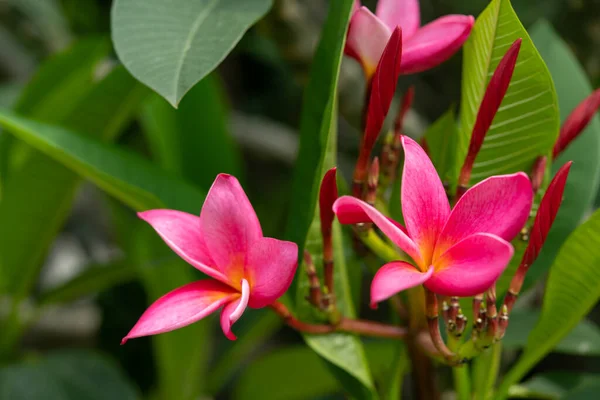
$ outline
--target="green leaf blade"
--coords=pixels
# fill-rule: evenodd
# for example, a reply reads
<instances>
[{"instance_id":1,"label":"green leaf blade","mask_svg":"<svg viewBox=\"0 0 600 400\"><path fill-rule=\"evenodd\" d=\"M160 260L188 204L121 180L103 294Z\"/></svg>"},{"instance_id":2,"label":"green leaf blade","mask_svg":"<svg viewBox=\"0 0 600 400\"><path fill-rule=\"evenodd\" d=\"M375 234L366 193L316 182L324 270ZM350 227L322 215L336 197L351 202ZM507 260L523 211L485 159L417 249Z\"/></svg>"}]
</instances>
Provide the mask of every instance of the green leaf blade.
<instances>
[{"instance_id":1,"label":"green leaf blade","mask_svg":"<svg viewBox=\"0 0 600 400\"><path fill-rule=\"evenodd\" d=\"M506 395L510 386L518 382L538 361L555 347L578 323L590 310L600 297L600 271L597 267L600 262L600 211L597 211L582 225L575 230L562 247L551 269L547 284L541 316L536 326L529 336L527 345L523 354L517 363L506 376L499 390L500 395Z\"/></svg>"},{"instance_id":2,"label":"green leaf blade","mask_svg":"<svg viewBox=\"0 0 600 400\"><path fill-rule=\"evenodd\" d=\"M596 115L588 126L553 163L552 168L553 175L566 161L573 161L565 189L564 199L545 244L538 258L528 271L524 285L525 289L532 286L550 266L562 244L581 221L591 210L600 182L600 118ZM531 35L552 74L559 100L561 120L564 121L573 109L592 92L592 87L582 67L565 42L560 38L547 21L540 21L531 28Z\"/></svg>"},{"instance_id":3,"label":"green leaf blade","mask_svg":"<svg viewBox=\"0 0 600 400\"><path fill-rule=\"evenodd\" d=\"M523 41L513 76L508 90L482 146L474 165L471 178L473 184L490 176L528 170L537 156L549 155L559 131L558 105L552 79L543 61L514 11L509 0L493 0L478 18L469 39L464 47L463 75L462 88L463 98L460 111L461 135L470 138L480 104L491 76L505 53L513 42L520 37ZM457 154L457 164L462 164L467 152L469 140L460 140L461 145Z\"/></svg>"},{"instance_id":4,"label":"green leaf blade","mask_svg":"<svg viewBox=\"0 0 600 400\"><path fill-rule=\"evenodd\" d=\"M161 95L175 107L188 90L214 69L225 57L242 37L246 30L270 9L273 0L246 0L242 2L234 0L199 0L195 1L177 0L166 2L159 0L118 0L113 3L111 22L112 26L112 36L117 54L127 69L138 79Z\"/></svg>"}]
</instances>

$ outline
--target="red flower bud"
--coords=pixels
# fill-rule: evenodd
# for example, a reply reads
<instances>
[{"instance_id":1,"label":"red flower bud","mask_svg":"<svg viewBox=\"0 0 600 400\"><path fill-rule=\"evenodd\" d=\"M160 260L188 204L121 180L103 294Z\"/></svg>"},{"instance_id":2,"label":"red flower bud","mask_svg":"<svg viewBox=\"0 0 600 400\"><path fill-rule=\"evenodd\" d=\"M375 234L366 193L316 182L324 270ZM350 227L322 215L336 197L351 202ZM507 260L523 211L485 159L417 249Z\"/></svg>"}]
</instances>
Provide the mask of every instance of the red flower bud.
<instances>
[{"instance_id":1,"label":"red flower bud","mask_svg":"<svg viewBox=\"0 0 600 400\"><path fill-rule=\"evenodd\" d=\"M322 180L320 188L319 199L320 212L321 230L323 237L330 237L332 224L334 217L333 204L338 197L338 193L336 179L336 168L334 167L326 172Z\"/></svg>"},{"instance_id":2,"label":"red flower bud","mask_svg":"<svg viewBox=\"0 0 600 400\"><path fill-rule=\"evenodd\" d=\"M562 126L560 133L553 150L553 158L556 158L586 127L600 107L600 89L597 89L579 104L570 114Z\"/></svg>"},{"instance_id":3,"label":"red flower bud","mask_svg":"<svg viewBox=\"0 0 600 400\"><path fill-rule=\"evenodd\" d=\"M400 67L402 48L402 33L399 26L393 32L383 52L372 80L366 119L365 131L361 141L359 152L359 156L356 164L353 179L353 196L361 198L363 186L367 173L370 155L385 120L395 92L398 78L400 73Z\"/></svg>"},{"instance_id":4,"label":"red flower bud","mask_svg":"<svg viewBox=\"0 0 600 400\"><path fill-rule=\"evenodd\" d=\"M544 178L547 162L547 156L539 156L534 162L530 176L532 185L533 192L536 193L542 185Z\"/></svg>"},{"instance_id":5,"label":"red flower bud","mask_svg":"<svg viewBox=\"0 0 600 400\"><path fill-rule=\"evenodd\" d=\"M511 46L498 65L487 87L479 109L473 129L470 143L468 153L460 173L459 184L466 187L468 184L475 159L482 146L485 137L505 95L512 77L522 40L518 38Z\"/></svg>"}]
</instances>

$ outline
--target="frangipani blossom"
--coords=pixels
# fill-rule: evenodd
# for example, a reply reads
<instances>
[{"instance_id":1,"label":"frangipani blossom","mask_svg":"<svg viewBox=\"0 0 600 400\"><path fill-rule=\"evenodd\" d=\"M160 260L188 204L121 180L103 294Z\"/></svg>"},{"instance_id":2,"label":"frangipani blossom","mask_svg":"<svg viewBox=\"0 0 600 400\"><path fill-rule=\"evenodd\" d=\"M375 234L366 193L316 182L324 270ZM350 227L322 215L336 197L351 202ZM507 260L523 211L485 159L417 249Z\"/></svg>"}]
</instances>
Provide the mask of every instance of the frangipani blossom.
<instances>
[{"instance_id":1,"label":"frangipani blossom","mask_svg":"<svg viewBox=\"0 0 600 400\"><path fill-rule=\"evenodd\" d=\"M471 296L485 291L494 283L506 267L513 254L513 248L509 242L517 235L527 221L532 203L533 195L530 181L524 173L490 177L467 190L452 211L441 180L424 150L413 140L403 135L402 140L405 157L402 179L401 195L402 209L406 227L386 217L373 207L354 197L343 196L334 203L334 211L341 223L350 224L372 222L399 247L413 259L415 265L402 261L394 261L383 266L374 277L371 288L371 301L374 305L400 291L422 284L435 293L447 296Z\"/></svg>"},{"instance_id":2,"label":"frangipani blossom","mask_svg":"<svg viewBox=\"0 0 600 400\"><path fill-rule=\"evenodd\" d=\"M467 39L474 24L474 17L464 15L449 15L441 17L420 28L420 12L418 0L379 0L377 6L375 15L365 7L360 5L360 1L355 1L355 10L350 22L345 52L349 56L356 59L362 66L368 81L370 81L383 51L394 29L399 26L402 30L403 47L401 69L401 74L409 74L423 71L435 67L450 58L463 44Z\"/></svg>"},{"instance_id":3,"label":"frangipani blossom","mask_svg":"<svg viewBox=\"0 0 600 400\"><path fill-rule=\"evenodd\" d=\"M236 178L225 174L219 174L207 195L199 217L175 210L152 210L139 213L139 217L148 222L171 248L184 260L213 279L202 280L190 283L167 293L148 308L122 342L132 338L163 333L194 323L222 307L220 320L223 331L230 340L236 339L230 328L241 316L247 306L258 308L270 305L286 291L291 283L297 266L298 251L295 243L263 237L261 226L253 208Z\"/></svg>"}]
</instances>

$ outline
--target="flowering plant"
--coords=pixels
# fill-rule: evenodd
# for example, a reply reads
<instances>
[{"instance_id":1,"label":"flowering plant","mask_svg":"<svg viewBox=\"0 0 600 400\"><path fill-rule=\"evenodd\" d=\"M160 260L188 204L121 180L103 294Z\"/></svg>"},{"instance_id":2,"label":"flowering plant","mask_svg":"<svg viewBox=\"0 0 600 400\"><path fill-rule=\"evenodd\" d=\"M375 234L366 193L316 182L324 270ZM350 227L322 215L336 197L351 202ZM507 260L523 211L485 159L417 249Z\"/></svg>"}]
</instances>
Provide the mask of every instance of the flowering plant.
<instances>
[{"instance_id":1,"label":"flowering plant","mask_svg":"<svg viewBox=\"0 0 600 400\"><path fill-rule=\"evenodd\" d=\"M554 351L579 356L600 356L600 329L585 318L600 298L600 213L594 204L600 184L600 89L593 90L575 56L547 21L522 22L509 0L493 0L474 17L457 5L431 10L417 0L325 1L314 56L312 50L310 6L291 1L114 0L110 12L112 45L102 38L78 38L77 31L60 24L47 31L50 57L0 112L0 391L15 399L136 398L166 399L229 398L304 399L337 396L362 399L439 399L451 392L456 399L575 398L596 390L597 383L580 374L547 374L546 356ZM84 178L97 188L78 191ZM295 95L306 82L301 108ZM46 7L39 15L63 15ZM69 350L73 343L97 349ZM285 128L299 122L298 134ZM564 385L565 376L582 384ZM30 9L15 5L15 15ZM112 363L100 350L120 361Z\"/></svg>"}]
</instances>

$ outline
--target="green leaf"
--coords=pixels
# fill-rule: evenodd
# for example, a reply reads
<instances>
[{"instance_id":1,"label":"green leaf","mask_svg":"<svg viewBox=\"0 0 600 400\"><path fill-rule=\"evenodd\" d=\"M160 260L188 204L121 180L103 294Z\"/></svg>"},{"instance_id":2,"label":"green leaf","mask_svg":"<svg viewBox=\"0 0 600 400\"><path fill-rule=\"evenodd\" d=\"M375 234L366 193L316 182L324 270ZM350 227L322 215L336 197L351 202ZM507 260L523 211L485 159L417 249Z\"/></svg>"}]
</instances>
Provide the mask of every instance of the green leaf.
<instances>
[{"instance_id":1,"label":"green leaf","mask_svg":"<svg viewBox=\"0 0 600 400\"><path fill-rule=\"evenodd\" d=\"M511 397L545 399L557 399L562 398L571 400L570 393L586 387L600 379L598 375L577 373L564 371L552 371L536 375L529 380L517 386L513 386L510 390ZM594 398L594 396L588 398Z\"/></svg>"},{"instance_id":2,"label":"green leaf","mask_svg":"<svg viewBox=\"0 0 600 400\"><path fill-rule=\"evenodd\" d=\"M524 291L537 281L549 268L563 242L591 210L595 196L598 191L600 180L600 119L596 116L581 135L553 162L552 173L556 173L561 166L569 160L573 161L565 189L564 200L541 253L536 262L529 268L524 286ZM561 114L561 120L564 121L573 109L592 92L592 88L583 69L567 45L557 34L548 22L540 21L530 30L532 38L551 72L557 91Z\"/></svg>"},{"instance_id":3,"label":"green leaf","mask_svg":"<svg viewBox=\"0 0 600 400\"><path fill-rule=\"evenodd\" d=\"M272 0L246 0L242 2L234 0L173 0L167 3L162 0L115 0L112 10L112 36L117 54L127 69L138 79L161 95L175 107L188 90L214 69L227 55L241 38L246 30L271 9Z\"/></svg>"},{"instance_id":4,"label":"green leaf","mask_svg":"<svg viewBox=\"0 0 600 400\"><path fill-rule=\"evenodd\" d=\"M553 350L553 352L585 356L600 356L600 329L594 324L587 320L583 320L576 325L571 332L559 342ZM511 313L510 318L509 327L502 341L504 348L521 348L527 346L527 336L534 328L536 323L539 319L539 312L531 310L516 310Z\"/></svg>"},{"instance_id":5,"label":"green leaf","mask_svg":"<svg viewBox=\"0 0 600 400\"><path fill-rule=\"evenodd\" d=\"M134 279L137 275L136 270L123 260L119 260L106 264L91 265L85 269L85 271L63 284L42 293L37 303L41 306L53 304L70 302L76 300L81 297L97 293L116 285L124 283Z\"/></svg>"},{"instance_id":6,"label":"green leaf","mask_svg":"<svg viewBox=\"0 0 600 400\"><path fill-rule=\"evenodd\" d=\"M4 250L0 256L0 263L5 269L5 275L11 292L21 297L25 295L36 280L38 270L51 243L64 222L70 210L75 193L81 180L71 171L45 155L32 151L19 168L13 171L6 182L5 193L0 206L0 219L5 222L0 226L0 244ZM103 140L112 140L130 120L146 93L146 89L141 86L122 68L117 68L89 91L73 109L71 113L64 116L61 122L73 129Z\"/></svg>"},{"instance_id":7,"label":"green leaf","mask_svg":"<svg viewBox=\"0 0 600 400\"><path fill-rule=\"evenodd\" d=\"M0 398L14 400L68 400L67 394L61 384L55 378L51 376L43 369L38 366L30 365L16 365L0 369Z\"/></svg>"},{"instance_id":8,"label":"green leaf","mask_svg":"<svg viewBox=\"0 0 600 400\"><path fill-rule=\"evenodd\" d=\"M499 390L500 396L505 396L510 386L518 382L532 367L555 347L585 316L596 303L600 297L600 271L597 267L600 262L600 211L596 211L591 218L573 232L562 247L551 268L546 288L541 316L536 326L529 336L527 345L523 354L516 364L505 377Z\"/></svg>"},{"instance_id":9,"label":"green leaf","mask_svg":"<svg viewBox=\"0 0 600 400\"><path fill-rule=\"evenodd\" d=\"M205 194L195 187L166 172L134 154L125 151L115 146L108 145L55 126L39 123L26 119L6 110L0 110L0 125L17 137L61 163L78 174L88 179L110 194L137 211L168 206L171 208L191 212L197 212L204 199Z\"/></svg>"},{"instance_id":10,"label":"green leaf","mask_svg":"<svg viewBox=\"0 0 600 400\"><path fill-rule=\"evenodd\" d=\"M332 1L311 70L311 78L305 92L300 130L300 146L294 178L293 187L292 206L286 232L287 238L297 243L301 255L305 247L311 254L318 269L322 267L322 245L317 204L318 191L321 180L327 170L335 166L337 142L337 85L341 60L352 4L352 0ZM327 335L303 335L309 346L330 363L331 367L348 391L358 398L373 398L377 397L362 345L357 337L346 333L336 333ZM334 255L335 270L334 283L338 307L343 314L351 317L355 315L344 255L344 245L340 226L337 222L333 224ZM312 307L304 298L308 292L308 280L302 265L297 276L296 300L298 317L304 320L316 320Z\"/></svg>"},{"instance_id":11,"label":"green leaf","mask_svg":"<svg viewBox=\"0 0 600 400\"><path fill-rule=\"evenodd\" d=\"M48 375L59 381L67 396L62 399L93 400L112 399L110 400L134 400L138 398L137 391L126 378L123 372L119 370L116 364L103 356L88 350L73 350L58 350L47 355L42 362L43 367Z\"/></svg>"},{"instance_id":12,"label":"green leaf","mask_svg":"<svg viewBox=\"0 0 600 400\"><path fill-rule=\"evenodd\" d=\"M569 400L587 400L595 398L598 394L600 390L600 385L598 382L599 376L595 376L590 378L590 383L582 385L579 387L567 393L562 399Z\"/></svg>"},{"instance_id":13,"label":"green leaf","mask_svg":"<svg viewBox=\"0 0 600 400\"><path fill-rule=\"evenodd\" d=\"M47 46L53 50L62 48L71 40L70 36L68 24L63 16L61 8L57 0L47 0L43 1L33 0L7 0L6 2L15 7L25 16L34 27L39 38L46 42Z\"/></svg>"},{"instance_id":14,"label":"green leaf","mask_svg":"<svg viewBox=\"0 0 600 400\"><path fill-rule=\"evenodd\" d=\"M164 99L157 95L152 96L143 109L141 121L151 147L152 152L165 168L178 174L201 187L209 188L218 173L230 173L240 178L241 164L241 156L228 128L228 111L224 92L217 74L211 74L200 81L188 94L177 109L173 109Z\"/></svg>"},{"instance_id":15,"label":"green leaf","mask_svg":"<svg viewBox=\"0 0 600 400\"><path fill-rule=\"evenodd\" d=\"M287 400L317 398L321 396L329 399L333 393L347 392L348 388L343 386L335 379L330 370L319 356L305 347L292 346L267 353L256 360L244 370L236 383L233 393L233 399L238 400L254 399L259 398L263 400ZM380 376L386 374L394 360L396 343L389 341L367 343L365 347L370 361L376 367L374 371L375 375Z\"/></svg>"},{"instance_id":16,"label":"green leaf","mask_svg":"<svg viewBox=\"0 0 600 400\"><path fill-rule=\"evenodd\" d=\"M549 155L559 131L558 105L553 83L549 72L514 11L509 0L493 0L478 18L464 49L462 85L462 100L460 114L460 134L468 140L458 140L459 145L456 162L459 169L466 155L471 134L479 107L489 81L496 67L512 43L519 38L523 39L513 76L509 88L476 159L471 178L472 184L493 175L503 174L529 170L537 156Z\"/></svg>"},{"instance_id":17,"label":"green leaf","mask_svg":"<svg viewBox=\"0 0 600 400\"><path fill-rule=\"evenodd\" d=\"M51 58L42 65L23 90L14 108L17 112L45 122L56 123L64 120L66 116L71 114L76 105L89 90L94 80L95 69L109 51L109 46L106 40L98 38L82 39L65 51ZM11 135L0 134L0 183L4 185L9 174L11 165L15 164L12 149L15 140Z\"/></svg>"},{"instance_id":18,"label":"green leaf","mask_svg":"<svg viewBox=\"0 0 600 400\"><path fill-rule=\"evenodd\" d=\"M239 338L235 341L228 341L228 347L220 355L217 359L216 365L212 367L207 378L208 388L208 393L212 395L217 395L224 387L236 372L245 367L244 362L250 354L270 340L275 333L280 329L283 324L281 318L269 310L257 310L252 314L246 315L236 323L236 331ZM315 357L314 353L310 353Z\"/></svg>"},{"instance_id":19,"label":"green leaf","mask_svg":"<svg viewBox=\"0 0 600 400\"><path fill-rule=\"evenodd\" d=\"M425 133L424 137L426 141L430 157L439 175L443 181L448 181L454 172L453 169L456 163L454 157L456 153L455 149L457 145L457 140L461 138L458 133L453 108L451 108L429 127Z\"/></svg>"},{"instance_id":20,"label":"green leaf","mask_svg":"<svg viewBox=\"0 0 600 400\"><path fill-rule=\"evenodd\" d=\"M112 400L134 400L138 398L137 390L127 379L124 374L115 363L103 356L88 350L60 350L49 353L47 357L37 360L0 369L0 398L14 400L97 400L110 398Z\"/></svg>"}]
</instances>

